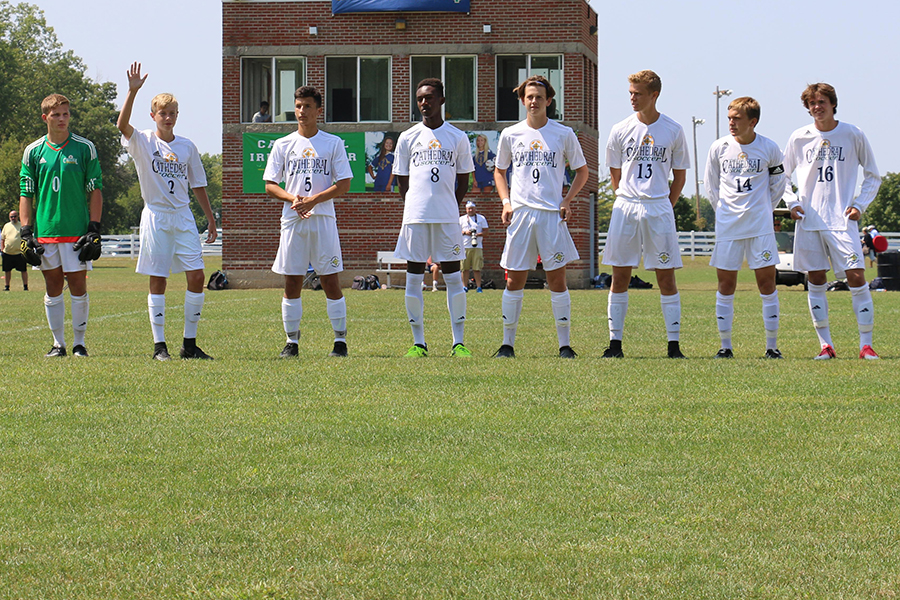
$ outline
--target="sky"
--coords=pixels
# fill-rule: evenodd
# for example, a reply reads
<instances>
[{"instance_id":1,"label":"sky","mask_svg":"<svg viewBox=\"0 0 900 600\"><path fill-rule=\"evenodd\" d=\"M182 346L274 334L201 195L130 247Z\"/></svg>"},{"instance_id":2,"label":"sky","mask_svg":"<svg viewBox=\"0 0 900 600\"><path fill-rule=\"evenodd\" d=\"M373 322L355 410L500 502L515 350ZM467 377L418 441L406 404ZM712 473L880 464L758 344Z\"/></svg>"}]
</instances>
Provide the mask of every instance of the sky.
<instances>
[{"instance_id":1,"label":"sky","mask_svg":"<svg viewBox=\"0 0 900 600\"><path fill-rule=\"evenodd\" d=\"M900 171L900 152L893 152L893 137L898 134L897 117L889 115L887 125L878 110L900 98L900 77L896 76L900 47L895 36L900 4L875 0L824 0L801 3L788 0L761 0L751 3L686 0L645 0L639 3L591 0L590 5L599 13L598 58L600 147L604 146L611 126L630 115L627 75L648 67L659 74L664 85L657 107L682 124L692 151L692 116L706 121L695 129L702 178L709 146L716 138L716 86L734 91L720 101L720 135L727 134L727 101L748 94L761 103L761 119L756 131L783 147L792 131L812 121L798 98L807 84L823 80L835 86L838 96L837 118L861 127L871 141L880 173ZM140 61L149 77L143 92L146 103L156 92L169 91L179 97L179 133L194 140L201 152L221 153L221 0L189 0L173 8L140 0L90 0L90 10L71 0L31 0L40 7L63 45L82 58L92 79L118 82L120 106L127 88L126 71L131 61ZM136 108L132 123L139 127L151 127L148 108L145 123ZM694 173L690 170L685 194L693 193ZM106 25L98 31L98 23L122 23L120 32ZM601 157L601 174L607 173Z\"/></svg>"}]
</instances>

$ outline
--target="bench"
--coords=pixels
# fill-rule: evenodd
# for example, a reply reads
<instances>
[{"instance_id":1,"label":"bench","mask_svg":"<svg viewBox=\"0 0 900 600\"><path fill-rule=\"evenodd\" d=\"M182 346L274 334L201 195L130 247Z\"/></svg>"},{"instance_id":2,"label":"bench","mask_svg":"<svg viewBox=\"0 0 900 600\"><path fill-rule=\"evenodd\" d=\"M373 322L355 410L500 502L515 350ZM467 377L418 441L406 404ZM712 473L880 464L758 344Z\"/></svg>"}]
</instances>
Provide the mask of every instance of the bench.
<instances>
[{"instance_id":1,"label":"bench","mask_svg":"<svg viewBox=\"0 0 900 600\"><path fill-rule=\"evenodd\" d=\"M391 279L391 273L406 273L407 262L405 260L396 258L393 251L377 251L377 266L376 273L386 275L386 284L388 288L392 288Z\"/></svg>"}]
</instances>

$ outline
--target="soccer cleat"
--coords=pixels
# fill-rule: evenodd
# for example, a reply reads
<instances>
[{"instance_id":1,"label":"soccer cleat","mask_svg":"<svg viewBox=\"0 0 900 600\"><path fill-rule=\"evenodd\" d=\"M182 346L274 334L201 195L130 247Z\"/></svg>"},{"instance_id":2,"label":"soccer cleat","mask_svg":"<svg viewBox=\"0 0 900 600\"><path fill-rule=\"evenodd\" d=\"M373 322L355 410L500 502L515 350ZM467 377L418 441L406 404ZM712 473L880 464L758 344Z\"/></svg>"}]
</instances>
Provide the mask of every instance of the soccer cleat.
<instances>
[{"instance_id":1,"label":"soccer cleat","mask_svg":"<svg viewBox=\"0 0 900 600\"><path fill-rule=\"evenodd\" d=\"M720 359L730 359L734 357L732 349L728 348L720 348L720 349L713 358Z\"/></svg>"},{"instance_id":2,"label":"soccer cleat","mask_svg":"<svg viewBox=\"0 0 900 600\"><path fill-rule=\"evenodd\" d=\"M624 354L621 348L608 347L602 355L602 358L624 358Z\"/></svg>"},{"instance_id":3,"label":"soccer cleat","mask_svg":"<svg viewBox=\"0 0 900 600\"><path fill-rule=\"evenodd\" d=\"M423 358L428 356L427 347L417 344L415 344L406 352L405 357L416 358Z\"/></svg>"},{"instance_id":4,"label":"soccer cleat","mask_svg":"<svg viewBox=\"0 0 900 600\"><path fill-rule=\"evenodd\" d=\"M348 356L348 351L346 342L342 341L335 341L334 344L333 349L328 356L333 357L344 357Z\"/></svg>"},{"instance_id":5,"label":"soccer cleat","mask_svg":"<svg viewBox=\"0 0 900 600\"><path fill-rule=\"evenodd\" d=\"M170 360L170 356L168 352L167 345L165 342L157 342L154 346L154 352L152 358L154 360L162 361L166 361Z\"/></svg>"},{"instance_id":6,"label":"soccer cleat","mask_svg":"<svg viewBox=\"0 0 900 600\"><path fill-rule=\"evenodd\" d=\"M451 351L450 356L455 357L469 358L473 356L471 351L462 343L457 343L452 347Z\"/></svg>"},{"instance_id":7,"label":"soccer cleat","mask_svg":"<svg viewBox=\"0 0 900 600\"><path fill-rule=\"evenodd\" d=\"M479 286L476 290L477 293L483 293L483 289L480 287Z\"/></svg>"},{"instance_id":8,"label":"soccer cleat","mask_svg":"<svg viewBox=\"0 0 900 600\"><path fill-rule=\"evenodd\" d=\"M79 344L74 346L72 352L73 356L80 357L88 357L88 353L85 346Z\"/></svg>"},{"instance_id":9,"label":"soccer cleat","mask_svg":"<svg viewBox=\"0 0 900 600\"><path fill-rule=\"evenodd\" d=\"M183 359L190 359L213 360L213 357L207 354L201 349L197 346L193 346L192 348L188 348L182 347L180 351L180 357Z\"/></svg>"},{"instance_id":10,"label":"soccer cleat","mask_svg":"<svg viewBox=\"0 0 900 600\"><path fill-rule=\"evenodd\" d=\"M503 344L495 353L493 356L495 358L515 358L515 352L513 346Z\"/></svg>"},{"instance_id":11,"label":"soccer cleat","mask_svg":"<svg viewBox=\"0 0 900 600\"><path fill-rule=\"evenodd\" d=\"M67 354L65 347L53 346L49 352L44 356L49 358L58 357L65 357Z\"/></svg>"},{"instance_id":12,"label":"soccer cleat","mask_svg":"<svg viewBox=\"0 0 900 600\"><path fill-rule=\"evenodd\" d=\"M687 357L681 352L679 342L677 341L669 341L667 351L668 358L677 359L683 359Z\"/></svg>"},{"instance_id":13,"label":"soccer cleat","mask_svg":"<svg viewBox=\"0 0 900 600\"><path fill-rule=\"evenodd\" d=\"M567 345L559 348L559 358L572 359L576 358L577 354L571 347Z\"/></svg>"},{"instance_id":14,"label":"soccer cleat","mask_svg":"<svg viewBox=\"0 0 900 600\"><path fill-rule=\"evenodd\" d=\"M859 357L860 359L873 360L877 360L880 358L870 345L864 345L860 352Z\"/></svg>"},{"instance_id":15,"label":"soccer cleat","mask_svg":"<svg viewBox=\"0 0 900 600\"><path fill-rule=\"evenodd\" d=\"M821 351L813 360L827 360L831 359L836 358L835 352L832 346L827 344L822 347Z\"/></svg>"},{"instance_id":16,"label":"soccer cleat","mask_svg":"<svg viewBox=\"0 0 900 600\"><path fill-rule=\"evenodd\" d=\"M298 356L298 343L291 342L287 342L285 346L278 357L282 358L293 358Z\"/></svg>"},{"instance_id":17,"label":"soccer cleat","mask_svg":"<svg viewBox=\"0 0 900 600\"><path fill-rule=\"evenodd\" d=\"M764 356L765 359L782 359L784 358L781 352L777 349L768 348Z\"/></svg>"}]
</instances>

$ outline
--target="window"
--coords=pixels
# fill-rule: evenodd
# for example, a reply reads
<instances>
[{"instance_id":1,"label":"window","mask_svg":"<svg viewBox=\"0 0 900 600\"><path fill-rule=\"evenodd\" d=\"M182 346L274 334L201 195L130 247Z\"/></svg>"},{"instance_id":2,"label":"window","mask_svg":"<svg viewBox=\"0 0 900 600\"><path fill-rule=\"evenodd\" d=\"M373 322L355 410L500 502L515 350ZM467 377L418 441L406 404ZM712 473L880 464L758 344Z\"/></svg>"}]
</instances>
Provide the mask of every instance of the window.
<instances>
[{"instance_id":1,"label":"window","mask_svg":"<svg viewBox=\"0 0 900 600\"><path fill-rule=\"evenodd\" d=\"M390 57L326 57L326 121L331 122L381 122L390 121L391 94L390 77Z\"/></svg>"},{"instance_id":2,"label":"window","mask_svg":"<svg viewBox=\"0 0 900 600\"><path fill-rule=\"evenodd\" d=\"M498 121L516 121L525 119L525 109L513 91L519 84L530 76L541 75L548 79L556 92L554 100L548 111L548 116L553 119L563 120L562 55L504 55L497 57L497 94L496 101Z\"/></svg>"},{"instance_id":3,"label":"window","mask_svg":"<svg viewBox=\"0 0 900 600\"><path fill-rule=\"evenodd\" d=\"M445 103L443 107L443 118L449 121L476 121L476 95L475 56L413 56L411 62L412 110L411 120L415 122L422 118L418 110L415 98L416 91L415 86L424 78L437 78L443 81L445 89Z\"/></svg>"},{"instance_id":4,"label":"window","mask_svg":"<svg viewBox=\"0 0 900 600\"><path fill-rule=\"evenodd\" d=\"M252 122L254 114L260 111L260 104L265 101L269 103L269 112L272 116L271 122L294 121L294 91L305 84L305 57L279 58L267 57L265 58L242 58L241 81L241 122Z\"/></svg>"}]
</instances>

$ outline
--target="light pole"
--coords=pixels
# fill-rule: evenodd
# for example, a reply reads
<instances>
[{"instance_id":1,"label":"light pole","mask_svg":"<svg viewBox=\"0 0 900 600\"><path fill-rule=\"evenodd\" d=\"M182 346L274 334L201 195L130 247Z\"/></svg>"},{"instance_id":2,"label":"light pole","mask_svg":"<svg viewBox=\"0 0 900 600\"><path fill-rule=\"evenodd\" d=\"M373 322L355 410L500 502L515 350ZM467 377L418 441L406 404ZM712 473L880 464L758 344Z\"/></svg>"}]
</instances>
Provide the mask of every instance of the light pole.
<instances>
[{"instance_id":1,"label":"light pole","mask_svg":"<svg viewBox=\"0 0 900 600\"><path fill-rule=\"evenodd\" d=\"M699 227L700 217L699 194L699 171L696 134L697 126L705 123L705 120L692 117L693 131L694 166L695 176L695 195L696 217L696 223Z\"/></svg>"},{"instance_id":2,"label":"light pole","mask_svg":"<svg viewBox=\"0 0 900 600\"><path fill-rule=\"evenodd\" d=\"M733 92L733 90L727 89L723 89L721 90L717 85L715 93L716 97L716 139L719 139L720 135L719 130L720 117L719 108L719 101L722 96L730 96Z\"/></svg>"}]
</instances>

